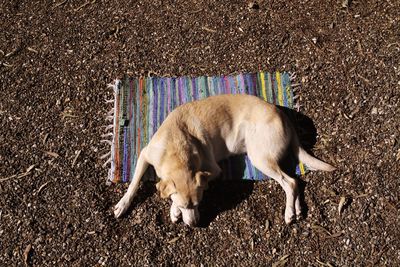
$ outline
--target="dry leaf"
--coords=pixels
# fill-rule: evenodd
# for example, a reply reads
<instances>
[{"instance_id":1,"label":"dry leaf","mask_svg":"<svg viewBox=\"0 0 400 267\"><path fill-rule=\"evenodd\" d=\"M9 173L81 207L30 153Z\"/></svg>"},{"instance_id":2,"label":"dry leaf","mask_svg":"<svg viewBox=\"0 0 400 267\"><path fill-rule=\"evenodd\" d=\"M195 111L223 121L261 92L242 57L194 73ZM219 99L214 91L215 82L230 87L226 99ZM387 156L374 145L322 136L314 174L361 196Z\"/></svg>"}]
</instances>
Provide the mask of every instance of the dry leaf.
<instances>
[{"instance_id":1,"label":"dry leaf","mask_svg":"<svg viewBox=\"0 0 400 267\"><path fill-rule=\"evenodd\" d=\"M270 227L270 223L268 219L267 219L265 223L265 227L267 231L268 231Z\"/></svg>"},{"instance_id":2,"label":"dry leaf","mask_svg":"<svg viewBox=\"0 0 400 267\"><path fill-rule=\"evenodd\" d=\"M318 232L323 232L329 235L330 237L331 235L331 234L328 230L321 226L317 225L312 225L311 228L312 229Z\"/></svg>"},{"instance_id":3,"label":"dry leaf","mask_svg":"<svg viewBox=\"0 0 400 267\"><path fill-rule=\"evenodd\" d=\"M272 267L276 267L283 266L287 263L289 256L290 255L285 255L283 256L276 262L272 264Z\"/></svg>"},{"instance_id":4,"label":"dry leaf","mask_svg":"<svg viewBox=\"0 0 400 267\"><path fill-rule=\"evenodd\" d=\"M343 208L347 201L346 197L345 196L341 196L343 197L340 197L339 205L338 206L338 210L339 216L341 215Z\"/></svg>"},{"instance_id":5,"label":"dry leaf","mask_svg":"<svg viewBox=\"0 0 400 267\"><path fill-rule=\"evenodd\" d=\"M178 237L180 236L176 237L168 241L169 244L175 243L180 237Z\"/></svg>"},{"instance_id":6,"label":"dry leaf","mask_svg":"<svg viewBox=\"0 0 400 267\"><path fill-rule=\"evenodd\" d=\"M38 53L38 51L33 48L29 47L27 47L28 50L35 53Z\"/></svg>"},{"instance_id":7,"label":"dry leaf","mask_svg":"<svg viewBox=\"0 0 400 267\"><path fill-rule=\"evenodd\" d=\"M23 254L24 260L25 265L28 266L29 255L32 248L32 246L30 243L25 249Z\"/></svg>"},{"instance_id":8,"label":"dry leaf","mask_svg":"<svg viewBox=\"0 0 400 267\"><path fill-rule=\"evenodd\" d=\"M55 158L58 158L59 156L60 155L54 152L49 151L45 151L46 154Z\"/></svg>"},{"instance_id":9,"label":"dry leaf","mask_svg":"<svg viewBox=\"0 0 400 267\"><path fill-rule=\"evenodd\" d=\"M317 263L321 265L319 266L333 267L329 262L327 263L321 262L323 261L316 260Z\"/></svg>"},{"instance_id":10,"label":"dry leaf","mask_svg":"<svg viewBox=\"0 0 400 267\"><path fill-rule=\"evenodd\" d=\"M27 168L26 173L29 173L35 166L35 164L31 165L31 166Z\"/></svg>"},{"instance_id":11,"label":"dry leaf","mask_svg":"<svg viewBox=\"0 0 400 267\"><path fill-rule=\"evenodd\" d=\"M45 144L49 135L49 133L46 133L43 139L43 144Z\"/></svg>"}]
</instances>

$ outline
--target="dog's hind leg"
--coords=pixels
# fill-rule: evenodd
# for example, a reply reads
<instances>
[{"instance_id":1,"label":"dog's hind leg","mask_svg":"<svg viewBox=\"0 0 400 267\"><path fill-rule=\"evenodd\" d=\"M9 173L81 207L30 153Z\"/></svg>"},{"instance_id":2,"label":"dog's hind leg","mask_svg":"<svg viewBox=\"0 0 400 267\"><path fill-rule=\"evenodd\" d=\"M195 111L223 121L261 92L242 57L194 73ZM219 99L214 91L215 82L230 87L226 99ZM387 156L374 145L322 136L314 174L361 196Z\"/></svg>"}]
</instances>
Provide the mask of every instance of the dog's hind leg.
<instances>
[{"instance_id":1,"label":"dog's hind leg","mask_svg":"<svg viewBox=\"0 0 400 267\"><path fill-rule=\"evenodd\" d=\"M279 183L285 192L286 196L286 200L285 213L284 217L287 224L289 224L293 222L297 215L301 214L301 209L300 205L298 188L297 181L283 172L275 161L267 158L262 158L254 157L254 155L249 154L249 157L253 165L267 176L272 178Z\"/></svg>"},{"instance_id":2,"label":"dog's hind leg","mask_svg":"<svg viewBox=\"0 0 400 267\"><path fill-rule=\"evenodd\" d=\"M124 214L129 207L132 201L133 197L134 197L139 186L140 181L146 170L149 165L149 164L146 158L146 148L147 147L143 148L138 158L137 164L135 170L133 178L130 184L126 193L125 194L117 204L114 208L114 214L116 218L117 218Z\"/></svg>"}]
</instances>

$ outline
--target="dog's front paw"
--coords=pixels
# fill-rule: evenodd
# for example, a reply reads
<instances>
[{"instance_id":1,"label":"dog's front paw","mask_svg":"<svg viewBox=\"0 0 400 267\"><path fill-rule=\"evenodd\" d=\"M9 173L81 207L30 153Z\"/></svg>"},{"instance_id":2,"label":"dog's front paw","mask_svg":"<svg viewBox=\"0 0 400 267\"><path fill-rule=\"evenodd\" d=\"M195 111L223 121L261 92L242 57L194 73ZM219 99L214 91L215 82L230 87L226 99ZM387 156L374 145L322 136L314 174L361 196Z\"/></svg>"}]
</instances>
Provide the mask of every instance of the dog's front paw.
<instances>
[{"instance_id":1,"label":"dog's front paw","mask_svg":"<svg viewBox=\"0 0 400 267\"><path fill-rule=\"evenodd\" d=\"M125 213L129 206L129 202L126 197L124 197L115 205L114 210L114 214L116 218L118 218L122 216Z\"/></svg>"},{"instance_id":2,"label":"dog's front paw","mask_svg":"<svg viewBox=\"0 0 400 267\"><path fill-rule=\"evenodd\" d=\"M178 207L173 204L174 205L171 205L170 213L170 217L172 222L175 223L180 219L182 215L181 211Z\"/></svg>"}]
</instances>

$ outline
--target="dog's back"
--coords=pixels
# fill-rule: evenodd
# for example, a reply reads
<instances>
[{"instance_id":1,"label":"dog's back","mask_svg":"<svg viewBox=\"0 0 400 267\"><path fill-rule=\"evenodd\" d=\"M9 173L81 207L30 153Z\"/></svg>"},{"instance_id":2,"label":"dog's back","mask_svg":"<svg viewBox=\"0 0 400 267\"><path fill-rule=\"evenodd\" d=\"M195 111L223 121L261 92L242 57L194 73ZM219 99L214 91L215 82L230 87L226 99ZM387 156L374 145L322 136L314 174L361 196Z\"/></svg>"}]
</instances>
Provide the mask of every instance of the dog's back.
<instances>
[{"instance_id":1,"label":"dog's back","mask_svg":"<svg viewBox=\"0 0 400 267\"><path fill-rule=\"evenodd\" d=\"M245 153L249 142L246 141L246 136L252 138L257 133L261 138L267 136L268 129L273 129L273 134L284 139L287 135L286 128L283 124L282 116L285 116L276 107L254 96L244 95L220 95L201 100L192 102L182 105L171 112L159 129L156 135L162 136L168 135L175 138L183 133L195 137L203 143L212 147L217 160L220 160L230 155Z\"/></svg>"}]
</instances>

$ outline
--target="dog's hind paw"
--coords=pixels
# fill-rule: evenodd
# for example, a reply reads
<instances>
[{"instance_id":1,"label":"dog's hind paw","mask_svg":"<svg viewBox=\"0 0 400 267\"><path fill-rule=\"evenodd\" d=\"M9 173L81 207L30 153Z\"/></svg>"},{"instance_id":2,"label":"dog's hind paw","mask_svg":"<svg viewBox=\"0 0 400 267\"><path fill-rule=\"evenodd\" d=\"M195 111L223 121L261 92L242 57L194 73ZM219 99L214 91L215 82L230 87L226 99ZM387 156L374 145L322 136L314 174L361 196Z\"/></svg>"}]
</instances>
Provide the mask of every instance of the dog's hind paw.
<instances>
[{"instance_id":1,"label":"dog's hind paw","mask_svg":"<svg viewBox=\"0 0 400 267\"><path fill-rule=\"evenodd\" d=\"M289 224L293 223L296 219L296 215L292 212L294 211L285 211L285 223L289 225Z\"/></svg>"},{"instance_id":2,"label":"dog's hind paw","mask_svg":"<svg viewBox=\"0 0 400 267\"><path fill-rule=\"evenodd\" d=\"M114 216L117 218L121 217L126 211L128 209L129 205L129 201L124 197L114 206Z\"/></svg>"}]
</instances>

